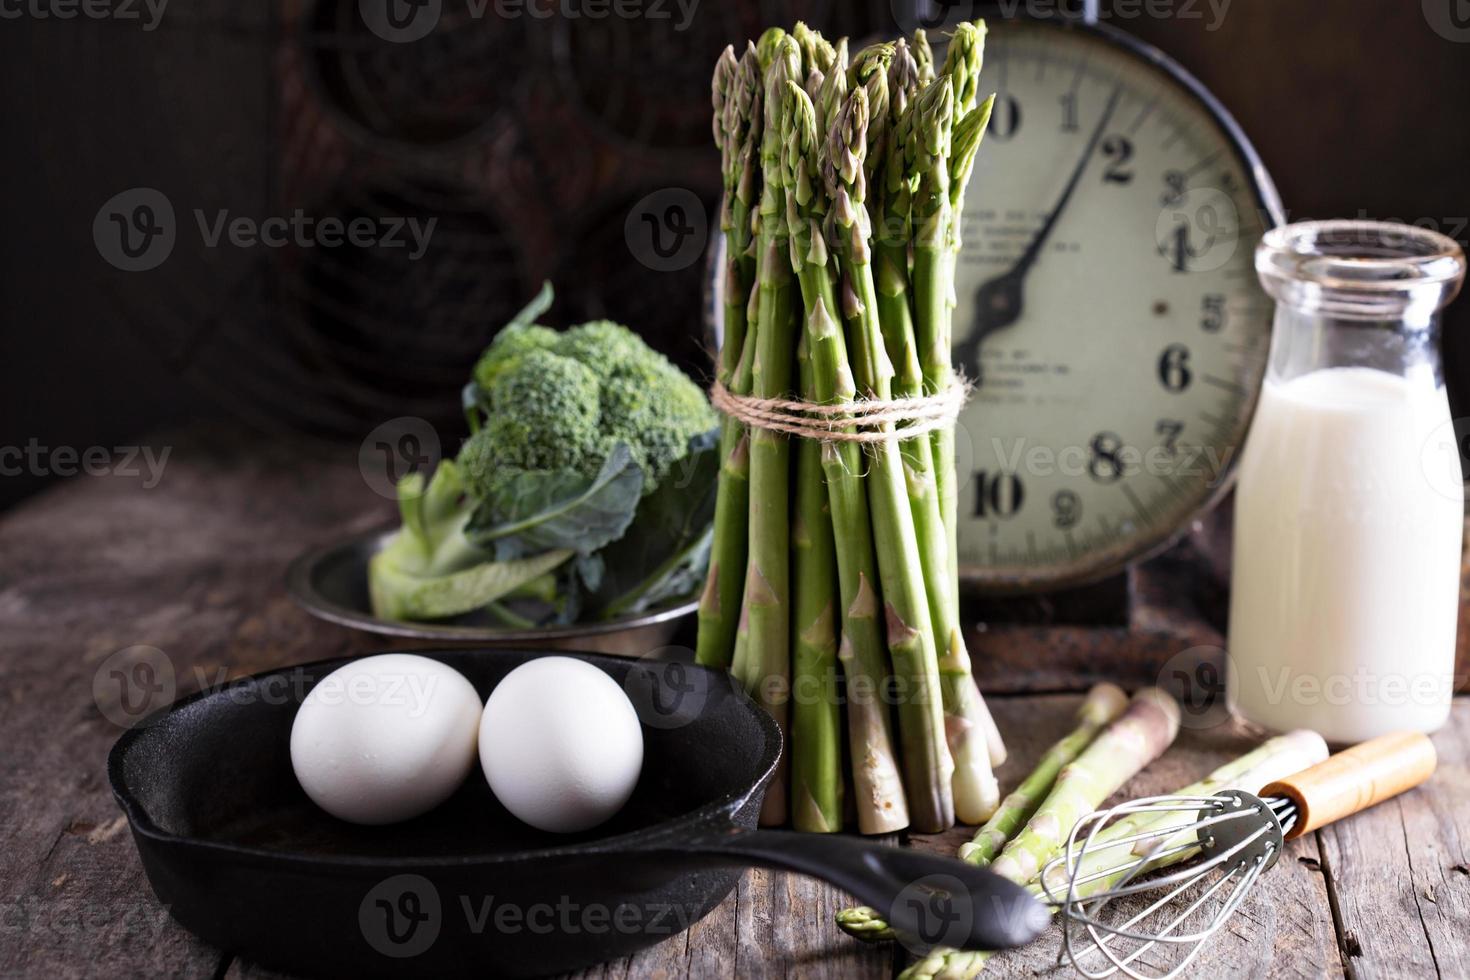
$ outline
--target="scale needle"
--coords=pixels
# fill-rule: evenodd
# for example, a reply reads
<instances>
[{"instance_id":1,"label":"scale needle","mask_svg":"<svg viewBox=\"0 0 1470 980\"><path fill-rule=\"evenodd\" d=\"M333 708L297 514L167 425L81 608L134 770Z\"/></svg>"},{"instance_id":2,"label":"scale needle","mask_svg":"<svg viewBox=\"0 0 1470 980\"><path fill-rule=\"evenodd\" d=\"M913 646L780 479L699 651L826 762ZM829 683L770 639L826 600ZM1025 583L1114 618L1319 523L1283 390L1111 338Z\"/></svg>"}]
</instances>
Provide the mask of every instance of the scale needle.
<instances>
[{"instance_id":1,"label":"scale needle","mask_svg":"<svg viewBox=\"0 0 1470 980\"><path fill-rule=\"evenodd\" d=\"M1037 260L1064 210L1073 196L1087 165L1099 144L1121 96L1121 84L1114 89L1092 134L1059 199L1015 265L1006 272L982 284L976 292L976 311L974 325L968 336L959 346L956 353L961 365L972 372L978 385L982 374L979 355L980 346L986 335L1015 323L1023 312L1023 288L1025 276Z\"/></svg>"}]
</instances>

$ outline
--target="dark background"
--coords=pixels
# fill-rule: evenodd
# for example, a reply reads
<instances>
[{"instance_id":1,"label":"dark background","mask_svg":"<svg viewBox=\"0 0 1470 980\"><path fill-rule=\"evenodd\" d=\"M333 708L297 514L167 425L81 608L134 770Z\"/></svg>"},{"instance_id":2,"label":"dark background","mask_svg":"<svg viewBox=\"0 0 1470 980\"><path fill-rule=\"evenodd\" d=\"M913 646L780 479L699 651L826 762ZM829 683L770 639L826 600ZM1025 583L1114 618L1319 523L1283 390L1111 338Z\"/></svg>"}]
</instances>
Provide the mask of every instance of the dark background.
<instances>
[{"instance_id":1,"label":"dark background","mask_svg":"<svg viewBox=\"0 0 1470 980\"><path fill-rule=\"evenodd\" d=\"M364 32L353 0L171 0L153 32L132 21L21 17L0 22L0 186L5 187L0 270L0 446L125 446L163 428L217 416L222 439L245 427L307 433L352 448L385 418L449 409L472 355L545 277L558 283L557 320L607 315L633 322L688 369L700 371L701 261L675 272L654 271L630 257L621 225L635 203L659 188L685 187L712 206L719 186L708 128L707 76L718 49L767 25L804 18L830 34L894 33L899 26L888 2L702 0L689 31L642 23L488 18L466 26L447 16L429 40L390 46ZM1123 0L1109 21L1158 45L1199 76L1237 117L1274 175L1292 219L1361 216L1419 222L1467 241L1470 43L1449 40L1430 26L1434 3L1470 17L1465 0L1232 0L1217 31L1205 0L1197 17L1121 16L1140 4ZM380 249L202 249L189 212L195 208L259 217L301 208L314 215L439 216L430 254L417 264ZM91 232L94 216L110 196L138 185L162 189L178 210L179 242L167 263L151 272L123 273L101 260ZM1470 394L1470 301L1462 300L1445 327L1456 415ZM37 491L47 475L0 476L0 508Z\"/></svg>"}]
</instances>

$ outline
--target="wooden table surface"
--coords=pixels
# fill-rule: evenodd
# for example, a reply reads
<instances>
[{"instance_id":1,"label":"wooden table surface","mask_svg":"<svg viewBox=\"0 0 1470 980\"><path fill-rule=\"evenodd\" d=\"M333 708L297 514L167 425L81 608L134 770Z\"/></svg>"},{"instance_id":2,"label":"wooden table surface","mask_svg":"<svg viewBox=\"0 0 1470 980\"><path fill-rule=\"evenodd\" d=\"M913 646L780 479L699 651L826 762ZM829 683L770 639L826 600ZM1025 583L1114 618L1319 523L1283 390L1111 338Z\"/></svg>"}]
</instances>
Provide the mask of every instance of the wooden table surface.
<instances>
[{"instance_id":1,"label":"wooden table surface","mask_svg":"<svg viewBox=\"0 0 1470 980\"><path fill-rule=\"evenodd\" d=\"M160 648L176 666L181 689L291 663L389 647L386 641L315 621L289 601L281 586L284 566L298 551L390 520L393 506L370 492L357 468L354 448L309 465L303 448L268 442L228 452L217 435L195 433L169 442L173 452L156 487L122 476L71 480L0 518L0 841L0 977L157 976L244 977L268 974L185 933L154 899L105 778L104 757L119 731L93 693L93 677L109 654L139 644ZM1193 969L1192 976L1470 977L1470 700L1460 698L1450 727L1435 736L1442 766L1429 786L1296 842ZM819 883L786 874L750 871L722 906L687 932L632 958L585 971L586 978L891 977L908 962L901 948L865 946L840 934L831 923L845 896ZM1013 756L999 775L1008 789L1047 745L1069 727L1075 693L992 697ZM1196 778L1251 743L1238 729L1221 725L1184 731L1172 751L1124 790L1130 794L1164 791ZM1055 938L994 960L994 976L1076 975L1057 966ZM893 844L951 852L965 836L962 828L946 835L893 838Z\"/></svg>"}]
</instances>

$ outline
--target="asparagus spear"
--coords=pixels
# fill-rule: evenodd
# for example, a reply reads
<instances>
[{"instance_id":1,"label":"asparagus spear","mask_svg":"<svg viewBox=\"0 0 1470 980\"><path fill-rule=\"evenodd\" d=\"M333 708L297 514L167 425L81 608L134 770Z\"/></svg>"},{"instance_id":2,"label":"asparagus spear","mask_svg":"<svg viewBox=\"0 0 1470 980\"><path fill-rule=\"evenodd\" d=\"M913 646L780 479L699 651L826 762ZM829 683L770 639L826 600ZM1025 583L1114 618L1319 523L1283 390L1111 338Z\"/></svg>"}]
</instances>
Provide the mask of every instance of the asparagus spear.
<instances>
[{"instance_id":1,"label":"asparagus spear","mask_svg":"<svg viewBox=\"0 0 1470 980\"><path fill-rule=\"evenodd\" d=\"M1061 770L1050 793L1020 835L1008 843L989 869L1012 881L1026 886L1039 872L1040 868L1065 846L1066 839L1076 821L1093 809L1162 753L1172 742L1179 727L1179 707L1168 694L1155 687L1136 692L1125 711L1074 760ZM899 980L972 977L982 971L990 953L937 948L902 972Z\"/></svg>"},{"instance_id":2,"label":"asparagus spear","mask_svg":"<svg viewBox=\"0 0 1470 980\"><path fill-rule=\"evenodd\" d=\"M984 42L988 29L983 19L960 24L950 37L943 66L939 74L949 76L955 91L957 119L973 109L978 98L978 83L983 61Z\"/></svg>"},{"instance_id":3,"label":"asparagus spear","mask_svg":"<svg viewBox=\"0 0 1470 980\"><path fill-rule=\"evenodd\" d=\"M905 171L912 192L910 222L914 251L914 293L918 354L927 393L946 390L955 378L951 361L954 264L959 249L959 224L964 192L990 113L991 101L975 110L986 29L983 21L959 25L950 41L940 80L929 85L920 101L943 98L934 89L947 77L953 101L947 132L934 128L919 128L926 143L918 158L923 166ZM931 434L931 459L948 571L943 582L949 593L940 598L949 611L945 621L954 627L950 632L935 628L942 649L948 637L948 655L943 658L947 712L958 738L974 739L983 733L993 766L1005 761L1004 744L970 674L970 663L959 626L957 526L957 485L953 429L941 429ZM926 38L915 43L924 50L915 58L933 63ZM932 70L919 66L918 79L932 77Z\"/></svg>"},{"instance_id":4,"label":"asparagus spear","mask_svg":"<svg viewBox=\"0 0 1470 980\"><path fill-rule=\"evenodd\" d=\"M955 271L961 246L964 198L981 141L991 118L994 102L994 95L988 97L960 121L955 130L952 147L950 188L953 219L950 224L948 275L950 283L950 299L947 305L945 333L952 339L952 319L954 307L953 286ZM977 722L985 729L993 764L998 766L1005 761L1006 751L999 731L976 689ZM958 609L957 547L951 530L951 557L953 573L948 581L954 591L952 601ZM949 501L941 503L950 509L946 512L953 519L957 502L952 491ZM945 447L953 455L953 440L951 432ZM953 475L955 467L952 462L948 470Z\"/></svg>"},{"instance_id":5,"label":"asparagus spear","mask_svg":"<svg viewBox=\"0 0 1470 980\"><path fill-rule=\"evenodd\" d=\"M951 222L958 220L951 188L950 159L956 121L965 118L974 106L982 61L985 26L982 22L960 24L949 42L943 72L931 89L947 78L952 100L948 126L922 129L928 152L919 157L925 165L919 172L913 199L915 308L919 353L927 392L945 391L952 381L953 247L958 239ZM950 546L950 559L957 592L958 561L956 544L957 494L953 430L941 428L931 435L940 505Z\"/></svg>"},{"instance_id":6,"label":"asparagus spear","mask_svg":"<svg viewBox=\"0 0 1470 980\"><path fill-rule=\"evenodd\" d=\"M906 827L908 814L893 748L888 708L879 695L890 668L878 617L879 603L873 586L877 580L869 508L862 481L862 453L854 442L821 443L821 456L836 539L837 568L842 608L839 655L846 681L849 740L858 824L863 833L883 833ZM815 108L805 92L791 84L787 93L792 129L786 144L790 153L786 169L788 224L792 231L792 261L799 280L806 314L804 331L812 375L811 400L828 403L853 400L855 395L844 335L833 320L836 308L832 270L820 224L828 204L823 186L815 180L820 142ZM824 117L834 114L844 92L845 74L835 69L826 76L821 94ZM845 40L838 45L837 64L846 60Z\"/></svg>"},{"instance_id":7,"label":"asparagus spear","mask_svg":"<svg viewBox=\"0 0 1470 980\"><path fill-rule=\"evenodd\" d=\"M953 433L947 430L939 445L948 447L949 470L941 470L930 437L905 440L902 448L939 654L943 699L951 750L956 762L955 791L958 816L966 822L978 823L988 818L998 800L991 766L1004 761L1004 745L974 682L961 626L952 515L946 520L940 477L948 473L946 483L953 492ZM923 392L914 322L909 309L908 248L912 236L914 189L923 185L922 173L938 169L948 174L947 141L954 93L943 78L918 94L914 60L906 49L896 51L891 76L890 106L901 110L890 129L886 168L878 208L879 219L876 253L878 302L889 356L897 366L896 395L913 397Z\"/></svg>"},{"instance_id":8,"label":"asparagus spear","mask_svg":"<svg viewBox=\"0 0 1470 980\"><path fill-rule=\"evenodd\" d=\"M918 82L921 87L929 85L935 78L935 65L933 51L925 31L921 28L916 28L912 35L910 44L916 63L918 74Z\"/></svg>"},{"instance_id":9,"label":"asparagus spear","mask_svg":"<svg viewBox=\"0 0 1470 980\"><path fill-rule=\"evenodd\" d=\"M954 801L951 787L954 765L945 737L939 690L938 664L916 537L896 437L874 444L867 481L890 653L895 675L904 685L899 714L908 803L913 824L922 831L945 830L954 823ZM822 162L823 179L831 202L828 237L835 245L843 278L843 313L848 325L856 385L862 394L885 401L891 396L893 369L885 350L874 292L869 245L870 221L865 202L865 164L869 101L864 87L850 91L829 131Z\"/></svg>"},{"instance_id":10,"label":"asparagus spear","mask_svg":"<svg viewBox=\"0 0 1470 980\"><path fill-rule=\"evenodd\" d=\"M793 683L794 703L791 730L792 824L797 831L834 832L842 830L843 780L841 765L841 715L837 692L836 556L832 521L823 477L821 443L806 438L797 444L795 517L792 529L793 567ZM804 339L798 345L798 360L803 398L814 398L810 360Z\"/></svg>"},{"instance_id":11,"label":"asparagus spear","mask_svg":"<svg viewBox=\"0 0 1470 980\"><path fill-rule=\"evenodd\" d=\"M755 45L757 52L759 68L763 79L765 74L779 55L784 57L783 51L784 41L788 35L781 27L770 27L762 33Z\"/></svg>"},{"instance_id":12,"label":"asparagus spear","mask_svg":"<svg viewBox=\"0 0 1470 980\"><path fill-rule=\"evenodd\" d=\"M869 191L873 198L875 283L886 348L895 368L894 392L902 398L922 394L922 376L917 357L909 292L908 256L911 234L909 211L915 162L909 155L918 153L918 141L913 130L918 120L908 109L919 91L919 68L908 45L900 41L893 49L886 86L888 110L887 133L882 150L883 169L869 172ZM871 146L867 157L870 165L880 159ZM905 445L907 452L917 448Z\"/></svg>"},{"instance_id":13,"label":"asparagus spear","mask_svg":"<svg viewBox=\"0 0 1470 980\"><path fill-rule=\"evenodd\" d=\"M1076 820L1088 813L1166 750L1178 732L1179 706L1168 694L1155 687L1134 693L1125 711L1080 756L1061 770L1051 791L1023 832L1007 845L989 868L1014 882L1025 884L1037 875L1041 867L1060 849Z\"/></svg>"},{"instance_id":14,"label":"asparagus spear","mask_svg":"<svg viewBox=\"0 0 1470 980\"><path fill-rule=\"evenodd\" d=\"M970 672L970 657L961 627L956 540L941 485L954 490L954 433L947 429L939 435L938 447L947 447L948 456L937 453L932 438L910 439L904 448L922 558L929 589L950 747L956 758L956 802L967 801L960 817L977 824L993 813L998 794L990 768L1005 761L1005 747ZM908 306L907 249L913 230L913 190L923 187L923 173L938 172L948 166L948 130L953 112L953 88L942 78L917 95L904 98L908 106L894 127L890 150L879 294L889 312L889 339L902 353L909 381L901 394L916 395L923 391L914 352L919 346ZM905 68L900 79L910 92L916 80Z\"/></svg>"},{"instance_id":15,"label":"asparagus spear","mask_svg":"<svg viewBox=\"0 0 1470 980\"><path fill-rule=\"evenodd\" d=\"M755 429L750 438L749 547L745 604L749 622L747 653L750 662L739 672L746 686L771 713L785 733L787 727L790 657L790 549L789 516L790 467L789 446L784 435L767 429ZM781 94L786 83L796 78L800 70L800 48L790 36L780 37L764 79L764 128L761 141L762 187L757 245L759 294L753 379L753 393L764 398L790 397L794 347L793 277L787 250L781 166ZM786 821L787 807L784 765L772 781L765 798L761 818L766 824L780 824Z\"/></svg>"},{"instance_id":16,"label":"asparagus spear","mask_svg":"<svg viewBox=\"0 0 1470 980\"><path fill-rule=\"evenodd\" d=\"M795 514L792 528L793 690L795 694L792 728L792 818L795 829L817 832L838 832L842 824L841 724L836 692L835 542L822 471L820 443L804 438L795 445ZM799 271L804 232L792 203L810 183L801 144L815 142L814 119L800 116L798 104L792 102L782 105L780 143L788 238L794 271ZM816 91L832 68L837 54L821 35L798 23L793 33L801 52L808 94ZM813 398L812 368L804 335L796 346L802 398Z\"/></svg>"},{"instance_id":17,"label":"asparagus spear","mask_svg":"<svg viewBox=\"0 0 1470 980\"><path fill-rule=\"evenodd\" d=\"M960 846L959 857L978 866L988 865L1034 814L1055 783L1060 771L1079 756L1100 732L1121 714L1129 703L1126 694L1113 684L1102 683L1092 687L1078 711L1078 727L1048 749L1033 772L1006 799L993 818L975 834L972 841Z\"/></svg>"},{"instance_id":18,"label":"asparagus spear","mask_svg":"<svg viewBox=\"0 0 1470 980\"><path fill-rule=\"evenodd\" d=\"M804 22L798 21L791 33L800 48L801 58L802 74L799 78L802 82L808 81L814 72L823 78L831 70L836 60L836 49L820 33L811 29ZM812 89L807 89L810 97Z\"/></svg>"},{"instance_id":19,"label":"asparagus spear","mask_svg":"<svg viewBox=\"0 0 1470 980\"><path fill-rule=\"evenodd\" d=\"M869 122L865 163L865 175L871 185L876 170L882 165L885 142L890 118L889 97L886 81L897 52L897 44L890 42L878 42L870 45L859 51L847 70L846 91L863 86L867 91L869 102ZM876 75L884 75L884 84L880 87L872 83Z\"/></svg>"},{"instance_id":20,"label":"asparagus spear","mask_svg":"<svg viewBox=\"0 0 1470 980\"><path fill-rule=\"evenodd\" d=\"M736 394L748 394L751 382L750 359L745 355L748 305L755 273L755 262L751 250L751 217L755 199L758 126L762 102L758 57L753 45L749 45L739 60L728 46L717 64L713 83L715 140L721 151L724 191L721 222L726 244L724 339L717 370L718 379ZM712 547L706 585L701 597L696 652L696 662L707 666L730 667L733 656L747 554L749 454L748 437L740 421L727 417L721 422L721 477L718 485Z\"/></svg>"},{"instance_id":21,"label":"asparagus spear","mask_svg":"<svg viewBox=\"0 0 1470 980\"><path fill-rule=\"evenodd\" d=\"M1077 713L1079 727L1049 748L1030 775L1008 795L995 815L958 851L961 858L978 866L988 865L1005 845L1034 813L1054 784L1060 770L1078 756L1102 730L1123 712L1128 702L1127 695L1115 685L1103 683L1092 687ZM856 938L872 941L892 939L896 936L878 911L867 907L841 910L836 917L838 926Z\"/></svg>"}]
</instances>

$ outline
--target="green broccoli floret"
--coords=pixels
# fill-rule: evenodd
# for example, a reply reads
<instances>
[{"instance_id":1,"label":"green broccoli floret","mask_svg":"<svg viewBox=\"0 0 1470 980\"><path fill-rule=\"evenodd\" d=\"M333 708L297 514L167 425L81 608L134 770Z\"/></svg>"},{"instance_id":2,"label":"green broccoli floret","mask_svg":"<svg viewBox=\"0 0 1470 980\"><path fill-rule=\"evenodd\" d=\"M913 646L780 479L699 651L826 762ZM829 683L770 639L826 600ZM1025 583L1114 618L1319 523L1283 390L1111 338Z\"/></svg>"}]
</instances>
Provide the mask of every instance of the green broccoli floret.
<instances>
[{"instance_id":1,"label":"green broccoli floret","mask_svg":"<svg viewBox=\"0 0 1470 980\"><path fill-rule=\"evenodd\" d=\"M609 321L594 321L561 333L537 326L516 327L497 338L476 366L475 380L484 393L488 409L483 426L463 447L459 459L470 487L483 499L489 488L516 470L571 470L594 477L614 446L624 442L645 475L645 493L651 492L687 452L691 439L715 426L716 418L699 386L628 328Z\"/></svg>"},{"instance_id":2,"label":"green broccoli floret","mask_svg":"<svg viewBox=\"0 0 1470 980\"><path fill-rule=\"evenodd\" d=\"M561 335L556 331L540 325L514 325L501 331L481 356L473 371L473 379L485 391L492 391L499 377L506 369L516 366L524 355L536 351L554 351Z\"/></svg>"},{"instance_id":3,"label":"green broccoli floret","mask_svg":"<svg viewBox=\"0 0 1470 980\"><path fill-rule=\"evenodd\" d=\"M533 350L501 368L496 384L488 390L491 410L484 428L496 450L506 454L505 464L526 469L550 470L571 468L594 474L606 455L606 435L601 429L601 386L597 373L577 360L544 350Z\"/></svg>"},{"instance_id":4,"label":"green broccoli floret","mask_svg":"<svg viewBox=\"0 0 1470 980\"><path fill-rule=\"evenodd\" d=\"M690 439L714 427L716 418L701 389L685 374L628 328L610 321L593 321L562 333L557 351L596 369L602 377L601 396L602 426L613 442L626 442L648 477L646 492L651 492L687 452Z\"/></svg>"}]
</instances>

